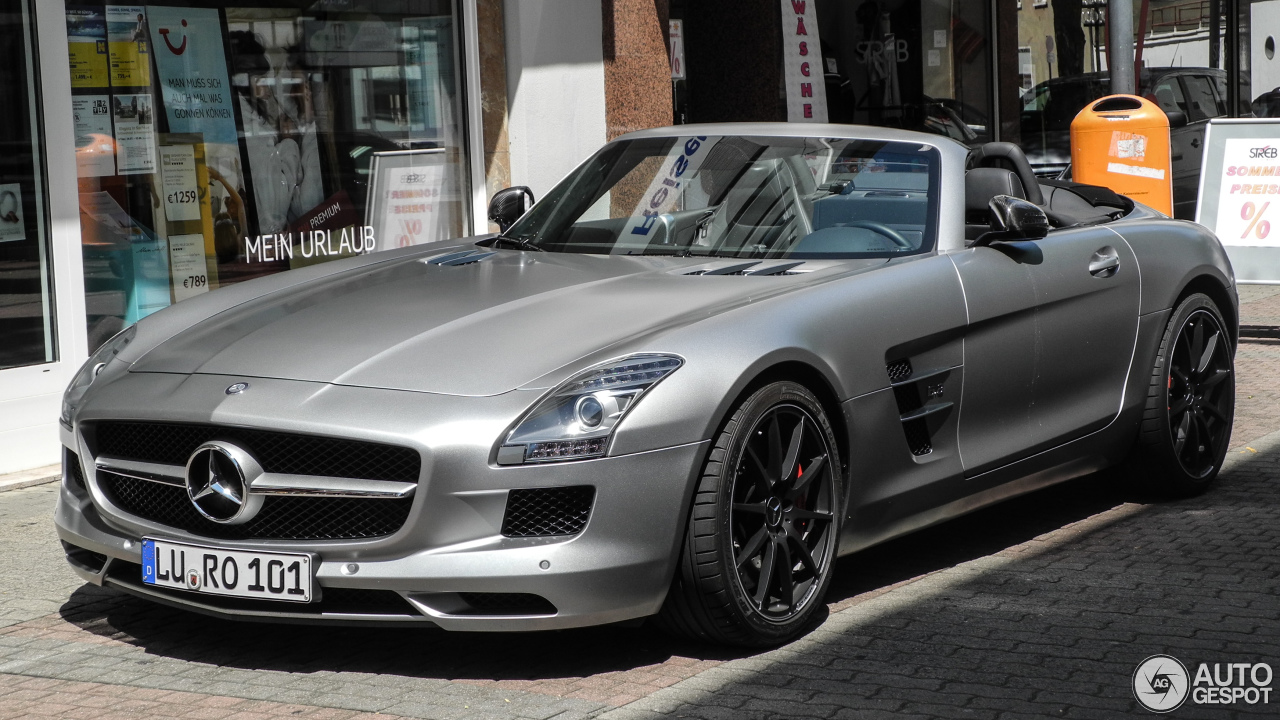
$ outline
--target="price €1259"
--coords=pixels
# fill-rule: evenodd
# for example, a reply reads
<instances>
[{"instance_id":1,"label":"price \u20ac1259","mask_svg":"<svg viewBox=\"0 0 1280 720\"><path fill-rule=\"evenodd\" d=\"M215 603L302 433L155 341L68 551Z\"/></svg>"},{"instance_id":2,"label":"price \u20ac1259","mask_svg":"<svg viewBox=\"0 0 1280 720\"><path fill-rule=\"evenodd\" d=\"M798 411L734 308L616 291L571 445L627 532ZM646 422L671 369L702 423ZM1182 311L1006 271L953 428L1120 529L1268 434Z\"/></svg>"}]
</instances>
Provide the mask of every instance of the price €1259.
<instances>
[{"instance_id":1,"label":"price \u20ac1259","mask_svg":"<svg viewBox=\"0 0 1280 720\"><path fill-rule=\"evenodd\" d=\"M166 199L167 203L172 205L177 204L185 204L198 202L197 193L195 190L182 190L169 193Z\"/></svg>"}]
</instances>

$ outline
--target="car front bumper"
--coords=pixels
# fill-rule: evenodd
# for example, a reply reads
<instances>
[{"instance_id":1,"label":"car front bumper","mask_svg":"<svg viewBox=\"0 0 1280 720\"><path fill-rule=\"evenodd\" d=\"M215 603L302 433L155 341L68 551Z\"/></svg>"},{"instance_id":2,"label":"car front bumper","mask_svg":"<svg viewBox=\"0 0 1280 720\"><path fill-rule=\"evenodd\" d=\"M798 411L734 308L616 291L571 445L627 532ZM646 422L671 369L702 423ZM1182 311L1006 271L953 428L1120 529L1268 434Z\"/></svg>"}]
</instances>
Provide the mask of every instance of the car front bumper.
<instances>
[{"instance_id":1,"label":"car front bumper","mask_svg":"<svg viewBox=\"0 0 1280 720\"><path fill-rule=\"evenodd\" d=\"M556 629L618 622L655 614L664 600L682 537L692 487L706 450L707 441L595 460L499 467L489 457L500 433L536 397L519 391L483 399L250 378L251 392L232 398L222 391L241 377L128 373L94 392L77 414L76 430L63 429L64 456L81 470L66 467L54 521L71 565L86 580L187 609L236 619L330 623L423 623L453 630L502 631ZM99 485L91 432L81 430L104 420L142 420L268 429L413 447L424 461L408 520L392 535L370 539L327 541L217 539L151 521L119 509ZM167 539L213 547L315 554L319 602L309 604L263 601L236 601L194 592L158 589L141 583L141 538ZM596 490L588 521L578 534L540 537L504 537L503 517L511 489L593 486ZM501 606L476 608L463 599L474 596L538 595L555 609L528 612ZM378 607L365 607L361 598L376 599Z\"/></svg>"}]
</instances>

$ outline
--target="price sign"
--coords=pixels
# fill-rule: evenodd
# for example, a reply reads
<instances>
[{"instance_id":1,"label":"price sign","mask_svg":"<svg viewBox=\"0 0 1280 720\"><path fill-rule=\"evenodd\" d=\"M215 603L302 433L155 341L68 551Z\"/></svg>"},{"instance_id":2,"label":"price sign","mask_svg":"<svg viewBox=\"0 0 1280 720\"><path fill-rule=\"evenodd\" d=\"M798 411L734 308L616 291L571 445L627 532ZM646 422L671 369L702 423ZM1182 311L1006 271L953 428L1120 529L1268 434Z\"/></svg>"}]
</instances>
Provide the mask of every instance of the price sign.
<instances>
[{"instance_id":1,"label":"price sign","mask_svg":"<svg viewBox=\"0 0 1280 720\"><path fill-rule=\"evenodd\" d=\"M174 301L177 302L208 291L208 272L205 259L204 238L202 234L175 235L169 238L170 246L171 276Z\"/></svg>"},{"instance_id":2,"label":"price sign","mask_svg":"<svg viewBox=\"0 0 1280 720\"><path fill-rule=\"evenodd\" d=\"M166 218L171 221L188 221L201 219L196 170L195 147L189 144L165 146L160 147L160 160L162 175L162 190Z\"/></svg>"}]
</instances>

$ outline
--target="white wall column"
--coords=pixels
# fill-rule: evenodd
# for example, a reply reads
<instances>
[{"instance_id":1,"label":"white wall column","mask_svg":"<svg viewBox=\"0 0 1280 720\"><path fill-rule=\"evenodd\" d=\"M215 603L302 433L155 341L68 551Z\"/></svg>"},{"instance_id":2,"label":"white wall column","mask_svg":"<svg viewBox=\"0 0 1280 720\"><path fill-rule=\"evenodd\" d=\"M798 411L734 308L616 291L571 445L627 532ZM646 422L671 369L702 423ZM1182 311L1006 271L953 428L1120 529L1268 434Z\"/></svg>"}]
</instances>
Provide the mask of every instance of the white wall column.
<instances>
[{"instance_id":1,"label":"white wall column","mask_svg":"<svg viewBox=\"0 0 1280 720\"><path fill-rule=\"evenodd\" d=\"M510 154L512 185L528 185L539 199L571 170L606 141L606 116L601 3L597 0L505 0L505 22Z\"/></svg>"}]
</instances>

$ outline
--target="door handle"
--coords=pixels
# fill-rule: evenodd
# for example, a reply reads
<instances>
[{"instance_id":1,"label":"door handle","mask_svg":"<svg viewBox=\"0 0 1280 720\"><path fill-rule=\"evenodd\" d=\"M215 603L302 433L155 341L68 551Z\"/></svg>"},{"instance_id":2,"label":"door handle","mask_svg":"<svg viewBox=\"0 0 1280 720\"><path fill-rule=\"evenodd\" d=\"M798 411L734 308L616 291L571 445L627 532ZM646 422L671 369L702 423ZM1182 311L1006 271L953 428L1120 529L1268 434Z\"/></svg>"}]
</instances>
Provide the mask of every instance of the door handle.
<instances>
[{"instance_id":1,"label":"door handle","mask_svg":"<svg viewBox=\"0 0 1280 720\"><path fill-rule=\"evenodd\" d=\"M1105 246L1094 253L1090 260L1088 268L1090 275L1101 278L1108 278L1114 276L1118 270L1120 263L1118 254L1112 246Z\"/></svg>"},{"instance_id":2,"label":"door handle","mask_svg":"<svg viewBox=\"0 0 1280 720\"><path fill-rule=\"evenodd\" d=\"M1190 143L1193 148L1199 148L1201 143L1200 144L1200 140L1197 138L1193 138L1190 142Z\"/></svg>"}]
</instances>

